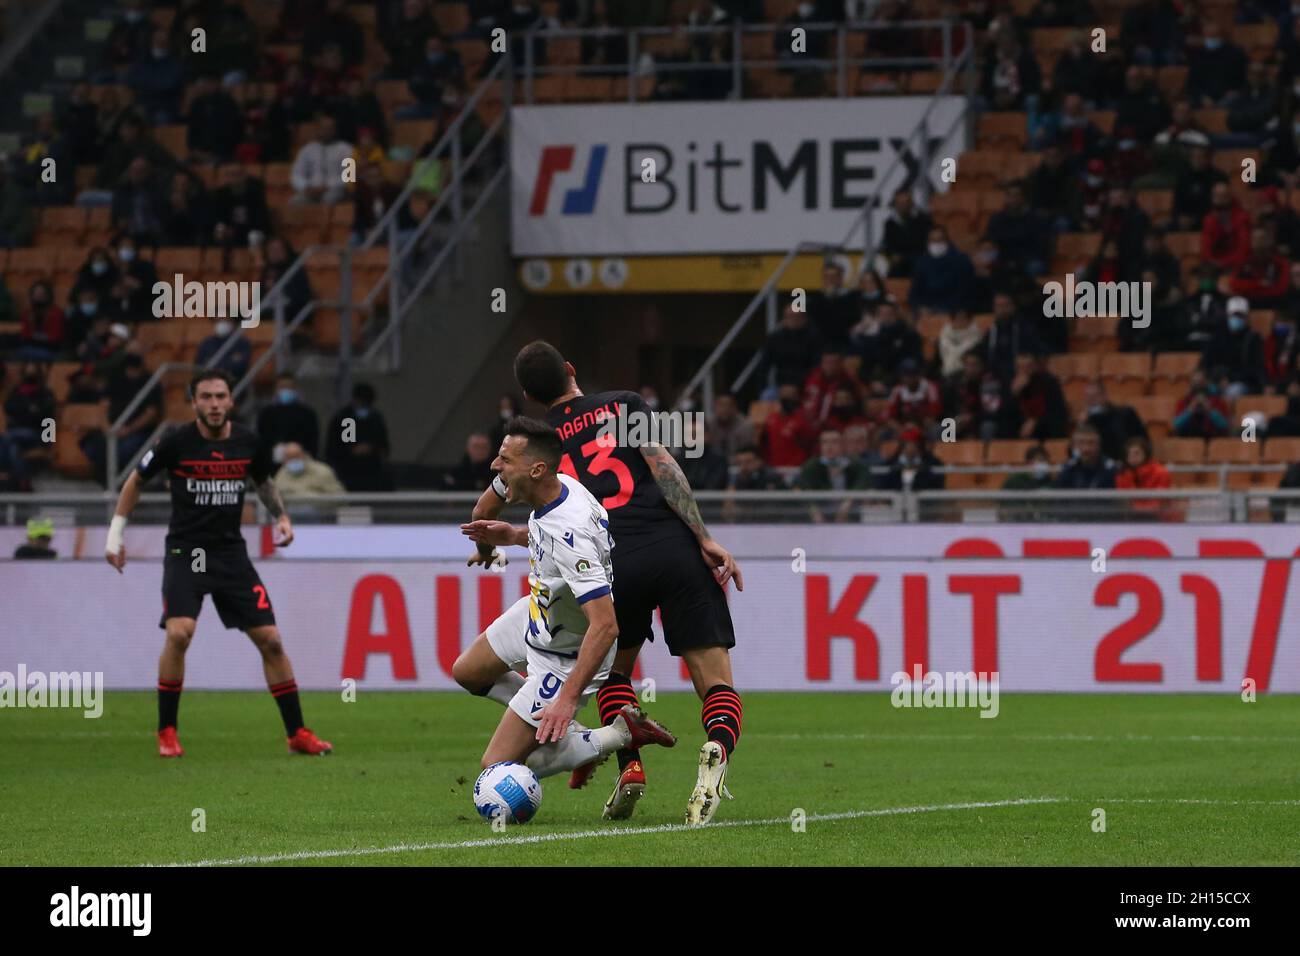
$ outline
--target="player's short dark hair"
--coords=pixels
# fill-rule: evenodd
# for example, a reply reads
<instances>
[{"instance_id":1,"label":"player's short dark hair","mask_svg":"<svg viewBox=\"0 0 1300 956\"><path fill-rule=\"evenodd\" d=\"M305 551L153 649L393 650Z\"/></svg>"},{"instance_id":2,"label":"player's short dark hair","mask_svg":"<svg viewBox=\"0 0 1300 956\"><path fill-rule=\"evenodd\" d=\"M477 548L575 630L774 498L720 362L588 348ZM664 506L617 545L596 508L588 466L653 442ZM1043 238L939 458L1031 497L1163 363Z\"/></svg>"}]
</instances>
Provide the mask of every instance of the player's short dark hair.
<instances>
[{"instance_id":1,"label":"player's short dark hair","mask_svg":"<svg viewBox=\"0 0 1300 956\"><path fill-rule=\"evenodd\" d=\"M516 416L507 423L504 436L521 436L526 439L528 452L538 459L544 462L553 473L557 473L562 455L562 447L561 442L554 428L544 422L525 416Z\"/></svg>"},{"instance_id":2,"label":"player's short dark hair","mask_svg":"<svg viewBox=\"0 0 1300 956\"><path fill-rule=\"evenodd\" d=\"M189 384L188 393L192 401L195 396L198 386L207 380L220 380L226 383L232 394L235 386L235 381L232 375L226 370L217 368L201 369L193 374Z\"/></svg>"},{"instance_id":3,"label":"player's short dark hair","mask_svg":"<svg viewBox=\"0 0 1300 956\"><path fill-rule=\"evenodd\" d=\"M556 348L543 340L537 340L523 347L517 355L514 364L514 371L517 382L528 395L541 403L549 405L568 390L569 377L566 371L564 358Z\"/></svg>"}]
</instances>

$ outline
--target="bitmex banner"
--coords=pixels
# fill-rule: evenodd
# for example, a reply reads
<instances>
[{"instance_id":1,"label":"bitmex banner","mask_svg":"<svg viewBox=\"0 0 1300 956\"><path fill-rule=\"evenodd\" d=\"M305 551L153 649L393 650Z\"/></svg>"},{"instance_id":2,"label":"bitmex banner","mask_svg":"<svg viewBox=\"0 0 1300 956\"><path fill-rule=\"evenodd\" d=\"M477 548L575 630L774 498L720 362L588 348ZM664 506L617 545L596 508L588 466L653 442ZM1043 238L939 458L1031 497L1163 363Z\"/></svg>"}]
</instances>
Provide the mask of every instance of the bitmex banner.
<instances>
[{"instance_id":1,"label":"bitmex banner","mask_svg":"<svg viewBox=\"0 0 1300 956\"><path fill-rule=\"evenodd\" d=\"M904 155L886 186L886 197L911 177L921 161L919 143L905 144L931 102L929 97L514 107L511 118L512 248L515 256L599 256L666 253L777 252L803 241L840 243L865 201L900 154ZM962 97L944 97L931 113L931 179L939 190L942 158L956 158L966 146Z\"/></svg>"},{"instance_id":2,"label":"bitmex banner","mask_svg":"<svg viewBox=\"0 0 1300 956\"><path fill-rule=\"evenodd\" d=\"M888 690L897 671L997 673L1001 691L1163 691L1239 693L1246 677L1262 692L1300 692L1300 601L1291 558L1256 558L1249 542L1238 542L1213 558L1125 558L1043 557L825 560L773 557L746 560L744 593L729 592L737 639L733 660L737 686L754 690ZM526 588L522 561L498 573L466 568L463 561L267 560L258 563L301 687L336 690L349 677L362 689L452 689L450 671L457 654ZM0 631L0 671L103 672L106 688L152 688L160 644L160 562L131 562L122 576L96 561L4 562L0 571L5 606ZM189 656L185 684L192 688L258 688L264 685L259 656L241 633L223 630L211 604L205 606ZM686 674L658 640L643 652L636 679L653 679L658 690L688 689Z\"/></svg>"}]
</instances>

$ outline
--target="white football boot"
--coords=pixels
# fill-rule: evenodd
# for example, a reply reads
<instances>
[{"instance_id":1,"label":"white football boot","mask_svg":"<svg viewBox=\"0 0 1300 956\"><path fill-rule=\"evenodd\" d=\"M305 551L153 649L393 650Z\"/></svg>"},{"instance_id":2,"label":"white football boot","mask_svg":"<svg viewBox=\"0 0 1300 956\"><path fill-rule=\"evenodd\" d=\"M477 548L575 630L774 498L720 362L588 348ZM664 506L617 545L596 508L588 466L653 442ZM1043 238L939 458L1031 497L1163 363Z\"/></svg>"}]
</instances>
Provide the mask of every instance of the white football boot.
<instances>
[{"instance_id":1,"label":"white football boot","mask_svg":"<svg viewBox=\"0 0 1300 956\"><path fill-rule=\"evenodd\" d=\"M685 823L689 826L702 826L711 822L721 798L734 799L725 785L727 765L726 753L721 745L715 741L707 741L700 749L697 782L689 799L685 815Z\"/></svg>"}]
</instances>

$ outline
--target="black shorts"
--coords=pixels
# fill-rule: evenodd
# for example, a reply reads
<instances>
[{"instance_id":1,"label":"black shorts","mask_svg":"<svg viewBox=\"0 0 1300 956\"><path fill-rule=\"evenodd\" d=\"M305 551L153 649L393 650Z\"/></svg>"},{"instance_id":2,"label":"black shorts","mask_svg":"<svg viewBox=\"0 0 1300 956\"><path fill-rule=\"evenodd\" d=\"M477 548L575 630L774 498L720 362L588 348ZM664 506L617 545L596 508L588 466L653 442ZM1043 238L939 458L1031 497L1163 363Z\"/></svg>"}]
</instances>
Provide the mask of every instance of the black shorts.
<instances>
[{"instance_id":1,"label":"black shorts","mask_svg":"<svg viewBox=\"0 0 1300 956\"><path fill-rule=\"evenodd\" d=\"M209 549L206 554L205 571L193 571L195 560L190 547L181 548L179 554L169 547L165 558L162 589L163 607L160 627L165 627L167 618L178 617L199 618L205 594L211 596L223 626L232 629L247 630L251 628L275 624L274 614L268 594L244 547L229 550Z\"/></svg>"},{"instance_id":2,"label":"black shorts","mask_svg":"<svg viewBox=\"0 0 1300 956\"><path fill-rule=\"evenodd\" d=\"M666 645L672 655L680 657L685 650L714 646L730 648L736 644L726 594L705 563L694 538L682 538L646 546L621 555L616 543L613 554L615 612L619 629L618 647L622 649L640 646L644 641L653 639L652 624L654 608L659 607Z\"/></svg>"}]
</instances>

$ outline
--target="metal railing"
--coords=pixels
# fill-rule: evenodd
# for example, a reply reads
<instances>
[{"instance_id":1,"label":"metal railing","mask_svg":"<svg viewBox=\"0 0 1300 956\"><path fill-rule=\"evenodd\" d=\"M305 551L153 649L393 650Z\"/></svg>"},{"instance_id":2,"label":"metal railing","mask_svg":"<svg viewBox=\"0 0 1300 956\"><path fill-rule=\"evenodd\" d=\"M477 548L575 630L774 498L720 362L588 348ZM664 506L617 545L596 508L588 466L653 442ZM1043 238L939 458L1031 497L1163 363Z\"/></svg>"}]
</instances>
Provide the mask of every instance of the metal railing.
<instances>
[{"instance_id":1,"label":"metal railing","mask_svg":"<svg viewBox=\"0 0 1300 956\"><path fill-rule=\"evenodd\" d=\"M733 344L762 307L768 334L778 326L777 292L781 279L801 254L841 252L854 248L855 237L860 231L863 268L868 266L877 249L876 208L886 205L889 196L904 185L917 188L910 182L900 185L897 178L905 161L920 156L915 180L921 190L923 203L927 203L934 187L930 177L932 162L931 118L938 105L951 95L959 78L966 78L965 107L936 140L942 144L964 123L969 134L974 115L971 100L974 94L974 54L973 31L969 23L962 23L965 38L962 53L955 57L947 56L942 80L919 120L905 139L843 237L839 241L805 240L792 247L695 374L680 391L676 404L680 407L702 392L702 408L712 409L714 393L713 372ZM736 393L743 387L763 359L761 347L731 383L728 391ZM951 29L945 31L945 51L951 51Z\"/></svg>"},{"instance_id":2,"label":"metal railing","mask_svg":"<svg viewBox=\"0 0 1300 956\"><path fill-rule=\"evenodd\" d=\"M1067 491L1048 488L1036 491L699 491L695 496L705 520L711 524L832 522L862 524L968 523L1117 523L1168 522L1225 524L1262 521L1300 523L1300 489L1199 489L1111 491ZM473 492L394 492L288 497L285 503L294 522L304 525L457 525L465 521L479 495ZM33 516L51 517L57 527L105 526L113 514L116 495L108 491L93 493L0 494L0 527L20 525ZM166 525L171 512L168 494L144 493L132 519L132 525ZM507 510L505 518L521 522L524 508ZM259 503L257 510L259 524L269 521Z\"/></svg>"},{"instance_id":3,"label":"metal railing","mask_svg":"<svg viewBox=\"0 0 1300 956\"><path fill-rule=\"evenodd\" d=\"M971 40L970 25L950 20L822 22L798 24L806 31L805 40L812 46L813 38L830 37L834 55L815 57L804 53L785 58L775 56L776 38L791 33L787 24L744 24L738 21L710 25L619 28L564 28L536 27L523 34L524 46L520 98L525 105L534 103L538 78L550 76L612 76L627 79L627 102L638 102L640 78L664 74L727 73L731 81L730 98L743 99L745 70L834 74L837 97L853 96L848 83L850 69L873 69L881 70L927 68L946 73L953 62L953 29L964 28ZM936 56L849 56L849 37L913 31L922 36L928 31L937 31L941 38L941 52ZM552 41L569 39L590 40L625 40L627 47L626 62L614 64L543 63L538 48ZM647 42L659 37L684 38L688 43L719 36L729 40L730 56L724 59L680 63L654 58L647 71L641 57L653 46L662 54L665 45ZM746 58L744 39L756 35L772 37L773 58Z\"/></svg>"}]
</instances>

